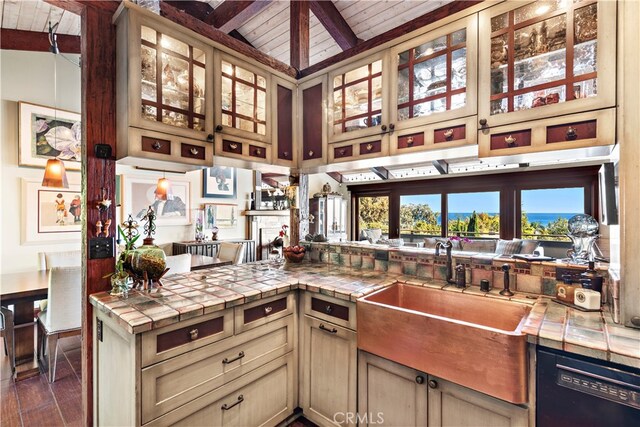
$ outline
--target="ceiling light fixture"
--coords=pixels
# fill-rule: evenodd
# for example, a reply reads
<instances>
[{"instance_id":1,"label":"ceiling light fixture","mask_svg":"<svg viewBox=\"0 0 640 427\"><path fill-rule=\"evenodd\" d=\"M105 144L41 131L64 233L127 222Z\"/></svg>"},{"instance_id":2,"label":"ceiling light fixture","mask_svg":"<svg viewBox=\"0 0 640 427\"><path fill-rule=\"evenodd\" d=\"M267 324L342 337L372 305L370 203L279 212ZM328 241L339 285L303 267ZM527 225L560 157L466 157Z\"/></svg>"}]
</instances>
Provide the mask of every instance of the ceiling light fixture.
<instances>
[{"instance_id":1,"label":"ceiling light fixture","mask_svg":"<svg viewBox=\"0 0 640 427\"><path fill-rule=\"evenodd\" d=\"M158 180L157 185L155 192L155 196L157 200L166 201L172 195L171 188L171 184L169 180L165 176L163 172L163 177Z\"/></svg>"},{"instance_id":2,"label":"ceiling light fixture","mask_svg":"<svg viewBox=\"0 0 640 427\"><path fill-rule=\"evenodd\" d=\"M47 159L42 184L43 187L69 188L66 171L63 161L57 158ZM49 51L54 54L54 119L51 123L51 130L54 130L53 137L55 142L58 140L57 105L57 56L60 52L57 42L57 36L56 31L59 23L53 25L49 21L49 35L48 35L50 46Z\"/></svg>"}]
</instances>

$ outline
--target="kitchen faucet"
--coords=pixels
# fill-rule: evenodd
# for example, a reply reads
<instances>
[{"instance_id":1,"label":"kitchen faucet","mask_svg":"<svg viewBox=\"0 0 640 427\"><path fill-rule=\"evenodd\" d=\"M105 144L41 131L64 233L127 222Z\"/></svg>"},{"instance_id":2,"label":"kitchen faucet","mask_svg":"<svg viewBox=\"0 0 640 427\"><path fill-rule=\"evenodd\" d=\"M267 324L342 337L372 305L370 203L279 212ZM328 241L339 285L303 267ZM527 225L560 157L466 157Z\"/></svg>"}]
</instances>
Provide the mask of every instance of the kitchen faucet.
<instances>
[{"instance_id":1,"label":"kitchen faucet","mask_svg":"<svg viewBox=\"0 0 640 427\"><path fill-rule=\"evenodd\" d=\"M457 283L453 279L452 256L452 243L449 239L446 242L438 241L435 246L435 255L439 257L440 249L442 248L446 250L446 283L453 284Z\"/></svg>"}]
</instances>

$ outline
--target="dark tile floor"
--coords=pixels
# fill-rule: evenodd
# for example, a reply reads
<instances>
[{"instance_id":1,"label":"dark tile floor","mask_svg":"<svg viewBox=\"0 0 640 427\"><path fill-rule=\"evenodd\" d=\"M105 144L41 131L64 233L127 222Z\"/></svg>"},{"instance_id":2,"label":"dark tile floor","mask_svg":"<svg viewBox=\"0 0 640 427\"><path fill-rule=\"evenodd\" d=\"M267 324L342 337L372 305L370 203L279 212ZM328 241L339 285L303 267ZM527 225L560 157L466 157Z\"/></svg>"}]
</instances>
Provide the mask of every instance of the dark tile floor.
<instances>
[{"instance_id":1,"label":"dark tile floor","mask_svg":"<svg viewBox=\"0 0 640 427\"><path fill-rule=\"evenodd\" d=\"M0 398L1 402L0 427L19 426L29 427L52 426L82 426L81 375L81 360L80 337L72 337L59 340L56 380L52 385L48 383L46 372L35 377L20 381L16 383L12 380L8 360L5 356L2 342L0 339L0 369L1 379Z\"/></svg>"}]
</instances>

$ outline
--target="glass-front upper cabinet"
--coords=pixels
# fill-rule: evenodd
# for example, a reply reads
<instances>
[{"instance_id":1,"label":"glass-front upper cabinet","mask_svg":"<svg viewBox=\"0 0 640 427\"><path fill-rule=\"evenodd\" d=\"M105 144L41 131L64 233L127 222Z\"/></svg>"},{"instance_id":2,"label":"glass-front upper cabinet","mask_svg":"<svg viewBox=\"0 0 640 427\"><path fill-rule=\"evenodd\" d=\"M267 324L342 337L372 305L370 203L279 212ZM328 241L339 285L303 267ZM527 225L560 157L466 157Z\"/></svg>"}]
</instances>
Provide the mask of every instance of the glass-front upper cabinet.
<instances>
[{"instance_id":1,"label":"glass-front upper cabinet","mask_svg":"<svg viewBox=\"0 0 640 427\"><path fill-rule=\"evenodd\" d=\"M219 96L216 100L216 131L223 134L238 136L264 142L270 142L270 128L268 108L269 102L270 73L224 54L219 53L216 63L220 70L216 74L216 88L219 84Z\"/></svg>"},{"instance_id":2,"label":"glass-front upper cabinet","mask_svg":"<svg viewBox=\"0 0 640 427\"><path fill-rule=\"evenodd\" d=\"M143 14L131 13L119 18L118 26L123 30L125 26L128 31L121 31L118 39L118 74L123 77L126 66L127 79L119 79L127 84L127 88L119 87L118 94L124 101L125 90L129 122L131 126L204 140L212 139L213 127L213 111L210 106L213 98L212 79L207 71L213 64L213 49L195 38L191 38L171 27L165 27ZM128 38L120 37L128 32Z\"/></svg>"},{"instance_id":3,"label":"glass-front upper cabinet","mask_svg":"<svg viewBox=\"0 0 640 427\"><path fill-rule=\"evenodd\" d=\"M480 12L479 97L479 126L492 126L614 106L615 102L616 1L567 0L523 2L518 1L502 3Z\"/></svg>"},{"instance_id":4,"label":"glass-front upper cabinet","mask_svg":"<svg viewBox=\"0 0 640 427\"><path fill-rule=\"evenodd\" d=\"M344 67L329 74L329 99L328 112L329 142L342 141L375 134L384 133L389 130L389 119L387 101L388 83L384 80L388 74L385 69L388 63L387 54L383 53L362 60Z\"/></svg>"},{"instance_id":5,"label":"glass-front upper cabinet","mask_svg":"<svg viewBox=\"0 0 640 427\"><path fill-rule=\"evenodd\" d=\"M444 26L401 44L391 49L391 62L393 81L390 89L391 119L396 129L400 129L468 116L476 114L477 60L477 15L473 15Z\"/></svg>"}]
</instances>

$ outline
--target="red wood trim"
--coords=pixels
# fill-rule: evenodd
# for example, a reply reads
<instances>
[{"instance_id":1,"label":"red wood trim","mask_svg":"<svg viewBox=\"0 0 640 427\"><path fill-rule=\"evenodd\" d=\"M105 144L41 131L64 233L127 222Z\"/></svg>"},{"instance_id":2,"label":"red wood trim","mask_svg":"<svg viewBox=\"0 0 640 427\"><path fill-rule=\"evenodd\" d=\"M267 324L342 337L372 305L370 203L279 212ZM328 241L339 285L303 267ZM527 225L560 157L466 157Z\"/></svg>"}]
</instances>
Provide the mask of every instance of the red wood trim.
<instances>
[{"instance_id":1,"label":"red wood trim","mask_svg":"<svg viewBox=\"0 0 640 427\"><path fill-rule=\"evenodd\" d=\"M424 133L422 132L407 135L399 136L397 142L397 148L399 149L410 148L419 146L423 146L425 144L424 137Z\"/></svg>"},{"instance_id":2,"label":"red wood trim","mask_svg":"<svg viewBox=\"0 0 640 427\"><path fill-rule=\"evenodd\" d=\"M237 0L226 0L217 6L213 12L206 17L205 22L226 33L236 29L270 4L270 0L251 1Z\"/></svg>"},{"instance_id":3,"label":"red wood trim","mask_svg":"<svg viewBox=\"0 0 640 427\"><path fill-rule=\"evenodd\" d=\"M346 321L349 321L349 308L345 306L313 297L311 299L311 310Z\"/></svg>"},{"instance_id":4,"label":"red wood trim","mask_svg":"<svg viewBox=\"0 0 640 427\"><path fill-rule=\"evenodd\" d=\"M337 172L327 172L326 174L328 175L337 182L340 183L344 182L343 181L343 177L341 173Z\"/></svg>"},{"instance_id":5,"label":"red wood trim","mask_svg":"<svg viewBox=\"0 0 640 427\"><path fill-rule=\"evenodd\" d=\"M244 323L245 325L260 319L265 318L269 316L285 310L287 309L287 297L285 297L244 310Z\"/></svg>"},{"instance_id":6,"label":"red wood trim","mask_svg":"<svg viewBox=\"0 0 640 427\"><path fill-rule=\"evenodd\" d=\"M224 328L224 317L221 316L216 318L178 329L158 335L156 341L156 350L158 354L168 350L179 347L186 344L223 332ZM193 339L192 340L190 332L197 329L197 338Z\"/></svg>"},{"instance_id":7,"label":"red wood trim","mask_svg":"<svg viewBox=\"0 0 640 427\"><path fill-rule=\"evenodd\" d=\"M309 5L311 10L335 41L341 47L343 51L356 46L360 42L358 38L335 6L333 2L329 1L324 1L310 0Z\"/></svg>"},{"instance_id":8,"label":"red wood trim","mask_svg":"<svg viewBox=\"0 0 640 427\"><path fill-rule=\"evenodd\" d=\"M524 130L509 132L494 134L490 135L490 150L516 148L531 145L531 130L529 129Z\"/></svg>"},{"instance_id":9,"label":"red wood trim","mask_svg":"<svg viewBox=\"0 0 640 427\"><path fill-rule=\"evenodd\" d=\"M553 143L586 139L593 139L597 137L597 120L591 120L552 126L548 126L546 130L546 143ZM575 136L571 135L570 128L573 128Z\"/></svg>"},{"instance_id":10,"label":"red wood trim","mask_svg":"<svg viewBox=\"0 0 640 427\"><path fill-rule=\"evenodd\" d=\"M2 28L0 31L0 48L4 50L18 50L29 51L48 52L50 45L48 38L48 33L42 32L28 31ZM76 36L63 34L57 34L57 42L61 53L66 54L80 54L80 36Z\"/></svg>"},{"instance_id":11,"label":"red wood trim","mask_svg":"<svg viewBox=\"0 0 640 427\"><path fill-rule=\"evenodd\" d=\"M338 147L334 147L334 158L337 159L347 157L352 157L353 155L353 145L348 145L346 146Z\"/></svg>"},{"instance_id":12,"label":"red wood trim","mask_svg":"<svg viewBox=\"0 0 640 427\"><path fill-rule=\"evenodd\" d=\"M462 140L466 140L466 125L461 125L443 128L434 130L434 143L444 143L452 141ZM446 133L452 131L451 136L447 137Z\"/></svg>"},{"instance_id":13,"label":"red wood trim","mask_svg":"<svg viewBox=\"0 0 640 427\"><path fill-rule=\"evenodd\" d=\"M302 103L303 109L302 113L303 121L303 132L302 136L303 152L303 160L317 159L322 158L322 152L323 148L322 139L322 84L318 84L302 91Z\"/></svg>"},{"instance_id":14,"label":"red wood trim","mask_svg":"<svg viewBox=\"0 0 640 427\"><path fill-rule=\"evenodd\" d=\"M76 14L80 15L84 13L85 7L92 9L99 13L106 13L112 15L115 13L120 4L121 0L104 0L100 1L90 0L42 0L47 3Z\"/></svg>"},{"instance_id":15,"label":"red wood trim","mask_svg":"<svg viewBox=\"0 0 640 427\"><path fill-rule=\"evenodd\" d=\"M364 142L359 144L359 151L360 155L365 155L370 154L377 153L381 152L381 149L382 141L378 140L376 141Z\"/></svg>"},{"instance_id":16,"label":"red wood trim","mask_svg":"<svg viewBox=\"0 0 640 427\"><path fill-rule=\"evenodd\" d=\"M185 143L181 143L181 155L183 158L187 158L203 160L205 159L205 155L206 147L195 145Z\"/></svg>"},{"instance_id":17,"label":"red wood trim","mask_svg":"<svg viewBox=\"0 0 640 427\"><path fill-rule=\"evenodd\" d=\"M293 130L292 119L293 97L293 93L291 89L278 85L277 86L277 144L277 158L283 160L293 160Z\"/></svg>"},{"instance_id":18,"label":"red wood trim","mask_svg":"<svg viewBox=\"0 0 640 427\"><path fill-rule=\"evenodd\" d=\"M253 145L249 145L249 155L253 157L257 157L259 158L266 159L266 150L268 150L264 147Z\"/></svg>"},{"instance_id":19,"label":"red wood trim","mask_svg":"<svg viewBox=\"0 0 640 427\"><path fill-rule=\"evenodd\" d=\"M154 153L158 153L167 155L171 155L171 141L162 139L155 138L144 136L142 136L141 141L141 150L147 152Z\"/></svg>"},{"instance_id":20,"label":"red wood trim","mask_svg":"<svg viewBox=\"0 0 640 427\"><path fill-rule=\"evenodd\" d=\"M223 152L227 152L237 154L242 154L242 143L233 141L223 140L222 144L223 146Z\"/></svg>"},{"instance_id":21,"label":"red wood trim","mask_svg":"<svg viewBox=\"0 0 640 427\"><path fill-rule=\"evenodd\" d=\"M298 70L309 67L309 3L306 1L294 0L290 2L290 62L292 66Z\"/></svg>"},{"instance_id":22,"label":"red wood trim","mask_svg":"<svg viewBox=\"0 0 640 427\"><path fill-rule=\"evenodd\" d=\"M426 14L361 43L354 47L311 66L303 68L300 72L299 78L308 76L337 63L374 48L394 39L397 38L456 13L464 10L481 2L481 0L471 0L467 1L454 1Z\"/></svg>"},{"instance_id":23,"label":"red wood trim","mask_svg":"<svg viewBox=\"0 0 640 427\"><path fill-rule=\"evenodd\" d=\"M248 56L265 65L275 70L291 77L297 77L297 70L290 66L279 61L244 43L236 39L192 16L181 12L176 8L163 1L161 3L161 11L163 16L178 24L188 28L197 33L214 41L224 45L244 55Z\"/></svg>"},{"instance_id":24,"label":"red wood trim","mask_svg":"<svg viewBox=\"0 0 640 427\"><path fill-rule=\"evenodd\" d=\"M508 30L507 44L508 48L507 57L507 94L511 93L514 89L514 69L515 53L513 48L515 44L513 27L514 23L514 11L512 10L508 12ZM507 111L510 112L514 111L514 101L513 96L509 95L507 98Z\"/></svg>"}]
</instances>

